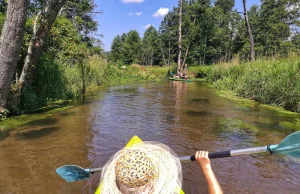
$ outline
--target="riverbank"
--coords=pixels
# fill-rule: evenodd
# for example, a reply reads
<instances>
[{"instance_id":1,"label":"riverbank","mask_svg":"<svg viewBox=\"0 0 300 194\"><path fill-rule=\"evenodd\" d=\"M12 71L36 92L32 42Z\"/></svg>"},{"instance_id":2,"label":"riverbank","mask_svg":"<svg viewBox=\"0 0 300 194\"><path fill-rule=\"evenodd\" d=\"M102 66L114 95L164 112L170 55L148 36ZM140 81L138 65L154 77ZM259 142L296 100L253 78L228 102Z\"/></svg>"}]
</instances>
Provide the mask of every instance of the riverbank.
<instances>
[{"instance_id":1,"label":"riverbank","mask_svg":"<svg viewBox=\"0 0 300 194\"><path fill-rule=\"evenodd\" d=\"M279 59L258 60L254 62L250 62L243 64L222 64L207 66L190 67L189 70L196 78L204 78L215 87L218 91L231 91L234 97L234 95L256 101L264 104L282 108L286 110L299 113L300 109L300 57L289 57L291 58Z\"/></svg>"},{"instance_id":2,"label":"riverbank","mask_svg":"<svg viewBox=\"0 0 300 194\"><path fill-rule=\"evenodd\" d=\"M155 67L147 66L147 67L134 64L129 66L121 67L116 64L110 63L105 59L96 55L88 58L86 62L82 64L71 66L60 64L59 61L51 60L43 60L36 73L36 77L31 84L25 85L21 91L19 90L17 85L13 85L8 102L8 110L0 115L0 120L12 116L25 114L29 112L32 112L43 107L48 107L59 102L63 102L70 101L74 102L79 101L85 97L86 90L105 85L114 85L138 82L152 82L160 80L168 75L169 67Z\"/></svg>"},{"instance_id":3,"label":"riverbank","mask_svg":"<svg viewBox=\"0 0 300 194\"><path fill-rule=\"evenodd\" d=\"M8 135L9 131L20 126L27 124L36 120L39 120L44 119L51 116L55 113L58 112L65 111L70 108L74 106L72 105L63 104L59 105L51 105L53 106L44 107L34 111L34 112L17 116L7 118L0 121L0 139Z\"/></svg>"},{"instance_id":4,"label":"riverbank","mask_svg":"<svg viewBox=\"0 0 300 194\"><path fill-rule=\"evenodd\" d=\"M124 84L138 82L156 82L163 78L167 77L169 71L169 67L142 66L135 64L122 68L115 64L108 63L105 59L96 56L90 57L85 65L77 65L73 67L65 66L51 62L41 64L41 68L38 70L36 80L33 84L24 88L21 93L13 91L9 101L9 110L6 115L0 115L0 127L1 131L5 131L32 121L33 120L41 119L39 113L43 113L43 117L51 116L52 112L64 110L69 107L70 107L83 99L86 91L98 88L99 86Z\"/></svg>"},{"instance_id":5,"label":"riverbank","mask_svg":"<svg viewBox=\"0 0 300 194\"><path fill-rule=\"evenodd\" d=\"M189 67L189 74L193 80L206 80L216 89L219 96L241 103L249 107L258 102L260 107L264 107L278 111L287 114L295 114L300 111L298 106L300 85L299 82L300 62L300 58L295 57L287 59L265 60L260 60L243 64L223 64L208 66ZM0 122L1 126L13 126L31 121L39 111L47 114L50 109L57 109L74 104L82 99L83 95L82 91L96 88L102 85L116 85L137 82L150 82L157 81L168 76L169 70L174 71L172 67L162 67L142 66L135 64L122 68L117 65L108 63L103 59L95 57L91 57L86 66L65 67L52 64L46 64L38 75L44 72L44 77L50 77L51 74L60 74L56 79L43 79L38 77L39 83L33 86L39 90L29 88L22 94L21 103L18 107L22 110L18 113L24 116L17 117L15 122L13 117L4 122ZM66 105L63 105L66 101L70 102ZM56 102L60 102L58 107ZM30 113L27 118L26 113Z\"/></svg>"}]
</instances>

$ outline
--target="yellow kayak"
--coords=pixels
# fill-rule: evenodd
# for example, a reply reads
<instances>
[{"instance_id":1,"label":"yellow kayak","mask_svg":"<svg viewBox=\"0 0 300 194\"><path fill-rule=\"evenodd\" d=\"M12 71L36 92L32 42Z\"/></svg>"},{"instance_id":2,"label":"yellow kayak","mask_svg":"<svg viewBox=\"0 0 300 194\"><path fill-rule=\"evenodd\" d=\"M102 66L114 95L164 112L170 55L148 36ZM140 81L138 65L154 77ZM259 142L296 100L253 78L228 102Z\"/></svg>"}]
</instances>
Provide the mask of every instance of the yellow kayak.
<instances>
[{"instance_id":1,"label":"yellow kayak","mask_svg":"<svg viewBox=\"0 0 300 194\"><path fill-rule=\"evenodd\" d=\"M142 141L138 136L134 136L127 144L125 147L126 148L133 146L134 144L142 142ZM101 182L96 191L95 194L101 194L100 192L103 182ZM180 194L184 194L183 189L182 191L181 189Z\"/></svg>"}]
</instances>

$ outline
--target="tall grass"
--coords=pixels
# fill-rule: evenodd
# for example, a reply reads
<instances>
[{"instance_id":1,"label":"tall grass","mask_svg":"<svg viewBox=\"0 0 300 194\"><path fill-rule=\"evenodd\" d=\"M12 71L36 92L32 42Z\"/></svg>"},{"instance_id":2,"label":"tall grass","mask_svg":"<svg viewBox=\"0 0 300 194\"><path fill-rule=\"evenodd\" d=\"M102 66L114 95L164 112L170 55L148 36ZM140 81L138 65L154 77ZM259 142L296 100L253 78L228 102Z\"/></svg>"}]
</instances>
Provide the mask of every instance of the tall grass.
<instances>
[{"instance_id":1,"label":"tall grass","mask_svg":"<svg viewBox=\"0 0 300 194\"><path fill-rule=\"evenodd\" d=\"M168 75L169 67L148 67L136 65L127 66L127 69L120 69L117 65L109 63L104 59L98 56L90 56L87 60L80 64L76 64L72 65L68 64L62 64L60 60L52 60L46 57L42 58L33 83L25 86L22 91L21 94L17 93L11 95L10 105L10 109L13 113L18 114L23 110L29 110L36 109L57 101L73 100L73 101L81 99L88 88L91 88L106 84L117 84L135 82L145 82L154 81L162 77L166 77Z\"/></svg>"},{"instance_id":2,"label":"tall grass","mask_svg":"<svg viewBox=\"0 0 300 194\"><path fill-rule=\"evenodd\" d=\"M217 89L222 90L230 90L235 91L237 95L243 97L258 101L266 104L278 106L294 112L300 112L300 57L293 56L293 57L281 59L264 59L237 65L238 64L221 64L209 66L203 66L192 68L192 72L195 72L195 76L205 77L208 81L212 82Z\"/></svg>"},{"instance_id":3,"label":"tall grass","mask_svg":"<svg viewBox=\"0 0 300 194\"><path fill-rule=\"evenodd\" d=\"M137 64L129 65L131 66L126 66L126 69L122 69L115 65L110 64L108 69L106 71L106 79L107 83L112 84L124 83L137 82L147 82L156 81L167 76L169 72L169 68L167 67L163 67L145 66L141 66Z\"/></svg>"},{"instance_id":4,"label":"tall grass","mask_svg":"<svg viewBox=\"0 0 300 194\"><path fill-rule=\"evenodd\" d=\"M107 64L104 59L96 56L92 56L86 61L82 64L77 64L71 65L67 64L63 64L58 61L52 60L48 58L42 58L34 80L32 84L26 85L22 90L20 103L17 107L15 101L11 103L10 110L15 113L17 113L21 110L29 110L39 108L41 107L57 101L76 100L81 99L86 89L85 88L98 86L103 83L104 72L107 68Z\"/></svg>"}]
</instances>

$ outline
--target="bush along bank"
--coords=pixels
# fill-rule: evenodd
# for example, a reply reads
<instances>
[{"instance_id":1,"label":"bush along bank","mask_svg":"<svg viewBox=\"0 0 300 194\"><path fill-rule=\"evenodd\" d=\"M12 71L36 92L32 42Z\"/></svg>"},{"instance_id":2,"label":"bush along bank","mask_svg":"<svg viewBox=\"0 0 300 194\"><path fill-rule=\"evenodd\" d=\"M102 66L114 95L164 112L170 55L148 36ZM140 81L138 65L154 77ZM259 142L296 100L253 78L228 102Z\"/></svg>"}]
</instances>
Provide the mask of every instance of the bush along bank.
<instances>
[{"instance_id":1,"label":"bush along bank","mask_svg":"<svg viewBox=\"0 0 300 194\"><path fill-rule=\"evenodd\" d=\"M190 72L199 78L204 78L209 82L213 84L216 89L232 91L238 96L257 101L264 104L281 107L287 110L300 113L300 57L289 57L291 58L279 59L257 60L254 62L250 62L243 64L222 64L207 66L190 67Z\"/></svg>"},{"instance_id":2,"label":"bush along bank","mask_svg":"<svg viewBox=\"0 0 300 194\"><path fill-rule=\"evenodd\" d=\"M84 63L71 66L62 64L58 61L52 60L48 58L42 58L40 65L36 73L35 78L31 84L25 85L21 91L18 91L16 84L12 87L12 91L10 95L8 112L4 115L0 115L0 118L6 117L12 115L16 115L35 112L35 110L40 111L40 108L55 105L55 106L65 104L65 102L74 102L82 99L87 89L97 87L101 85L120 84L136 82L149 82L156 81L167 76L168 74L169 68L165 67L147 67L134 64L123 68L119 67L115 64L109 63L103 58L96 55L88 58Z\"/></svg>"}]
</instances>

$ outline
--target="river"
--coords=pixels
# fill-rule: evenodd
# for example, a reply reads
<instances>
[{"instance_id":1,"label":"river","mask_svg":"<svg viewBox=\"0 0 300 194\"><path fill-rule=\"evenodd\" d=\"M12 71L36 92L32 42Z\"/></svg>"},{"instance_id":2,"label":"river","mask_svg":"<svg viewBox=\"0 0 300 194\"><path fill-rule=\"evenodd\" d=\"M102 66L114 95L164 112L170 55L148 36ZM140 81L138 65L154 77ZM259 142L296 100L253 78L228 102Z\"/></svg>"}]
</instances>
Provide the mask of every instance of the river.
<instances>
[{"instance_id":1,"label":"river","mask_svg":"<svg viewBox=\"0 0 300 194\"><path fill-rule=\"evenodd\" d=\"M10 131L9 135L0 136L0 193L10 194L21 193L25 194L46 193L66 194L71 193L93 193L99 183L100 173L96 173L88 180L71 183L67 183L55 173L55 168L69 164L78 165L85 168L103 166L112 155L123 147L132 136L137 135L144 140L158 141L169 146L180 156L184 156L194 154L196 150L220 151L279 143L291 130L283 126L282 122L294 122L295 116L287 115L261 107L256 104L246 106L217 96L214 89L201 82L178 82L166 81L159 83L131 84L126 86L104 87L89 93L83 103L62 112L58 112L47 118L33 121ZM300 183L300 164L297 160L284 156L265 154L259 154L212 160L212 167L225 193L252 193L293 194L299 193ZM201 193L208 193L206 181L200 168L195 162L183 162L182 166L183 174L183 189L188 194Z\"/></svg>"}]
</instances>

